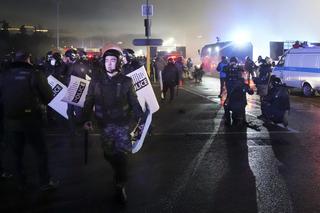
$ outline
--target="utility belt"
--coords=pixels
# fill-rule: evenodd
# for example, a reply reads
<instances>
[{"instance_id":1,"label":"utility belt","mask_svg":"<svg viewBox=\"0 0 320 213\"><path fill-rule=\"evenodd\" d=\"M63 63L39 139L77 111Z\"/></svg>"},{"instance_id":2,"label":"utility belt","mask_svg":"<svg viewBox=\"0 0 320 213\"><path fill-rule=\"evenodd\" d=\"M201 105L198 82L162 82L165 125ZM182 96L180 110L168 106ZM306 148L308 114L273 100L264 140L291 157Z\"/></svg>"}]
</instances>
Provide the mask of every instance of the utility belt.
<instances>
[{"instance_id":1,"label":"utility belt","mask_svg":"<svg viewBox=\"0 0 320 213\"><path fill-rule=\"evenodd\" d=\"M130 120L130 113L129 106L127 103L126 105L120 106L116 106L116 105L107 109L104 109L97 106L96 109L96 113L95 113L98 120L100 120L101 123L122 123Z\"/></svg>"},{"instance_id":2,"label":"utility belt","mask_svg":"<svg viewBox=\"0 0 320 213\"><path fill-rule=\"evenodd\" d=\"M128 114L129 110L129 105L127 104L121 107L122 108L116 107L112 108L114 109L109 109L105 111L104 110L105 115L109 117L110 118L124 117Z\"/></svg>"}]
</instances>

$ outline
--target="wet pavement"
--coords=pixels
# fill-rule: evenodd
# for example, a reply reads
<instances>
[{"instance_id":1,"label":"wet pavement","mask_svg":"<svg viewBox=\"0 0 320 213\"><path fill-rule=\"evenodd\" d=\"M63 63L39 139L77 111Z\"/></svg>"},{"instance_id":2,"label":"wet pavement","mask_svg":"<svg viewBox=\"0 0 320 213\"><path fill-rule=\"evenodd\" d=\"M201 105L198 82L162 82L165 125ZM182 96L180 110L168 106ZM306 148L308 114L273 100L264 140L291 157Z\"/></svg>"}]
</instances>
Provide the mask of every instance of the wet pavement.
<instances>
[{"instance_id":1,"label":"wet pavement","mask_svg":"<svg viewBox=\"0 0 320 213\"><path fill-rule=\"evenodd\" d=\"M0 182L0 212L140 212L232 212L278 212L320 212L320 173L319 166L320 148L318 144L320 134L318 122L320 102L319 97L306 98L295 95L291 96L292 105L288 128L278 125L264 125L257 117L260 113L259 97L255 95L248 97L247 120L257 128L248 128L241 130L227 128L222 121L223 112L219 97L219 80L206 76L200 85L188 80L179 91L173 102L160 103L160 110L153 115L152 135L148 136L142 149L136 154L130 156L129 179L127 190L129 200L125 207L115 202L111 168L103 159L98 132L91 132L89 140L89 155L88 164L84 165L84 139L82 131L72 140L65 128L65 122L61 121L55 126L48 128L49 165L52 175L61 181L60 188L51 192L40 192L35 167L35 160L29 147L26 151L25 161L28 178L28 187L25 193L19 193L13 180ZM5 160L7 169L12 171L12 160L9 149ZM159 86L155 84L154 89L159 96Z\"/></svg>"}]
</instances>

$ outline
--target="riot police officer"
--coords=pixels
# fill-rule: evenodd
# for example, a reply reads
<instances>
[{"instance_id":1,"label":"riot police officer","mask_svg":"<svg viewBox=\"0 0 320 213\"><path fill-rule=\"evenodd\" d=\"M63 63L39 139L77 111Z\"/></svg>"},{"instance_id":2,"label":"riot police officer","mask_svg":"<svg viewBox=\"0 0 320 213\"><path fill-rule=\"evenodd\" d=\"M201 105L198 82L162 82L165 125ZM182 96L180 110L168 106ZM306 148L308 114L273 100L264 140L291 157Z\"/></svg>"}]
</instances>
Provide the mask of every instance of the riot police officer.
<instances>
[{"instance_id":1,"label":"riot police officer","mask_svg":"<svg viewBox=\"0 0 320 213\"><path fill-rule=\"evenodd\" d=\"M131 49L124 49L123 52L125 64L122 67L123 74L126 75L138 69L142 66L138 60L137 60L135 56L135 52Z\"/></svg>"},{"instance_id":2,"label":"riot police officer","mask_svg":"<svg viewBox=\"0 0 320 213\"><path fill-rule=\"evenodd\" d=\"M34 69L34 68L30 61L30 54L23 51L17 51L15 55L15 61L6 72L5 71L1 77L1 89L2 97L3 115L5 130L11 139L13 150L15 156L16 176L20 185L21 189L26 185L26 180L23 163L23 158L25 143L29 142L35 152L38 166L38 170L40 178L41 189L46 190L56 188L59 182L51 180L48 169L48 157L43 128L42 111L42 105L49 103L53 97L52 90L45 77L42 73Z\"/></svg>"},{"instance_id":3,"label":"riot police officer","mask_svg":"<svg viewBox=\"0 0 320 213\"><path fill-rule=\"evenodd\" d=\"M65 52L65 69L64 73L66 74L66 85L69 85L71 79L71 75L84 79L86 78L86 75L88 70L86 66L79 62L79 57L78 53L76 49L70 49ZM76 136L76 132L77 126L81 120L82 113L82 109L81 107L70 104L68 104L67 113L68 117L68 121L71 139L72 139Z\"/></svg>"},{"instance_id":4,"label":"riot police officer","mask_svg":"<svg viewBox=\"0 0 320 213\"><path fill-rule=\"evenodd\" d=\"M226 126L232 125L236 127L243 127L246 123L245 108L247 104L246 93L253 95L253 90L245 82L242 76L243 68L239 65L236 57L230 57L230 63L226 69L227 79L226 77L227 83L226 81L227 89L227 97L224 103L224 108L225 112L224 117ZM231 115L232 112L232 117Z\"/></svg>"},{"instance_id":5,"label":"riot police officer","mask_svg":"<svg viewBox=\"0 0 320 213\"><path fill-rule=\"evenodd\" d=\"M260 96L260 99L261 103L265 102L264 101L264 99L268 92L269 82L270 76L272 71L271 64L267 63L268 62L264 59L261 59L260 62L261 63L259 67L259 74L257 78L256 77L254 81L255 83L257 88L257 92ZM263 119L265 117L264 112L265 112L264 108L265 106L264 104L261 104L261 110L262 114L258 116L259 119Z\"/></svg>"},{"instance_id":6,"label":"riot police officer","mask_svg":"<svg viewBox=\"0 0 320 213\"><path fill-rule=\"evenodd\" d=\"M253 61L254 60L251 60L249 56L246 56L245 59L245 63L244 68L247 73L247 76L248 84L250 84L250 79L253 79L255 76L256 78L255 71L258 67Z\"/></svg>"},{"instance_id":7,"label":"riot police officer","mask_svg":"<svg viewBox=\"0 0 320 213\"><path fill-rule=\"evenodd\" d=\"M127 196L125 190L125 185L127 181L127 167L128 155L132 150L132 145L129 130L129 126L131 119L131 111L135 116L136 122L140 119L144 120L143 112L137 98L133 85L132 79L126 76L121 72L122 54L119 50L113 49L108 49L103 55L103 60L104 72L100 72L101 76L92 79L89 87L84 106L84 128L88 130L92 129L91 115L93 112L93 106L95 109L95 116L99 125L102 130L101 139L105 158L111 165L114 171L114 178L117 198L124 204L127 200Z\"/></svg>"},{"instance_id":8,"label":"riot police officer","mask_svg":"<svg viewBox=\"0 0 320 213\"><path fill-rule=\"evenodd\" d=\"M162 71L163 90L163 97L161 101L164 102L165 100L168 89L169 89L170 93L170 102L173 101L174 97L174 91L175 87L179 84L179 72L177 68L174 63L174 61L171 57L170 59L169 57L167 65L164 68L163 73Z\"/></svg>"},{"instance_id":9,"label":"riot police officer","mask_svg":"<svg viewBox=\"0 0 320 213\"><path fill-rule=\"evenodd\" d=\"M61 55L59 52L55 52L49 51L46 56L46 61L44 65L45 73L47 77L50 75L51 75L58 79L59 81L64 82L66 81L66 77L63 71L64 71L64 66Z\"/></svg>"},{"instance_id":10,"label":"riot police officer","mask_svg":"<svg viewBox=\"0 0 320 213\"><path fill-rule=\"evenodd\" d=\"M280 79L274 76L271 76L270 83L268 91L268 94L265 96L261 105L264 105L263 110L264 119L266 122L270 121L276 123L283 123L284 127L288 126L288 113L290 109L290 103L289 94L288 90L284 84L282 84Z\"/></svg>"}]
</instances>

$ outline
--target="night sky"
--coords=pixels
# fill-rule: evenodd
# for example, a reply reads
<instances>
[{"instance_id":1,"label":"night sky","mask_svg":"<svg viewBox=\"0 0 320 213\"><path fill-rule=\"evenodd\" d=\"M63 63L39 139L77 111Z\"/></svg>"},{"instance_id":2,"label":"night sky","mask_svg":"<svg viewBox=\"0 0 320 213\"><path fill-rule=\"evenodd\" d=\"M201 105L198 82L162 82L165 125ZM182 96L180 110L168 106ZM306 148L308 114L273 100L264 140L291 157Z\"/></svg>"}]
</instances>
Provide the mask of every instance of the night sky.
<instances>
[{"instance_id":1,"label":"night sky","mask_svg":"<svg viewBox=\"0 0 320 213\"><path fill-rule=\"evenodd\" d=\"M188 49L196 50L206 43L214 43L217 35L224 41L236 39L236 32L246 31L254 45L256 54L265 53L270 41L297 40L320 41L320 29L319 22L320 0L271 0L267 1L263 0L149 0L149 3L154 5L154 15L152 19L152 37L167 39L174 36L176 45L186 45ZM142 38L144 34L143 18L141 14L141 4L146 3L146 0L61 0L60 13L60 28L61 34L83 38L94 36L104 36L111 39L124 38L128 35ZM56 30L56 0L0 0L0 20L5 19L13 26L20 26L24 24L41 25L46 29Z\"/></svg>"}]
</instances>

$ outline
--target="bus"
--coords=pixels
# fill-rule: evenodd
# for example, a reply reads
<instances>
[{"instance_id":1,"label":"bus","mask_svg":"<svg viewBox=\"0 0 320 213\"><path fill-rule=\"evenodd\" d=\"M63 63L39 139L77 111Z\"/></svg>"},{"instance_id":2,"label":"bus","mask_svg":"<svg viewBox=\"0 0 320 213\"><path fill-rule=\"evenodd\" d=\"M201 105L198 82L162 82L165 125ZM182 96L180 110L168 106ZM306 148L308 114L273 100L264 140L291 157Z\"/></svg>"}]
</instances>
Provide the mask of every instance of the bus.
<instances>
[{"instance_id":1,"label":"bus","mask_svg":"<svg viewBox=\"0 0 320 213\"><path fill-rule=\"evenodd\" d=\"M229 58L234 56L238 58L239 62L244 62L246 56L249 56L252 60L253 52L253 46L251 42L237 43L231 41L228 41L224 42L219 42L212 44L208 44L206 45L201 49L200 56L203 67L204 72L212 72L216 71L216 68L218 64L221 60L221 56L225 56Z\"/></svg>"}]
</instances>

